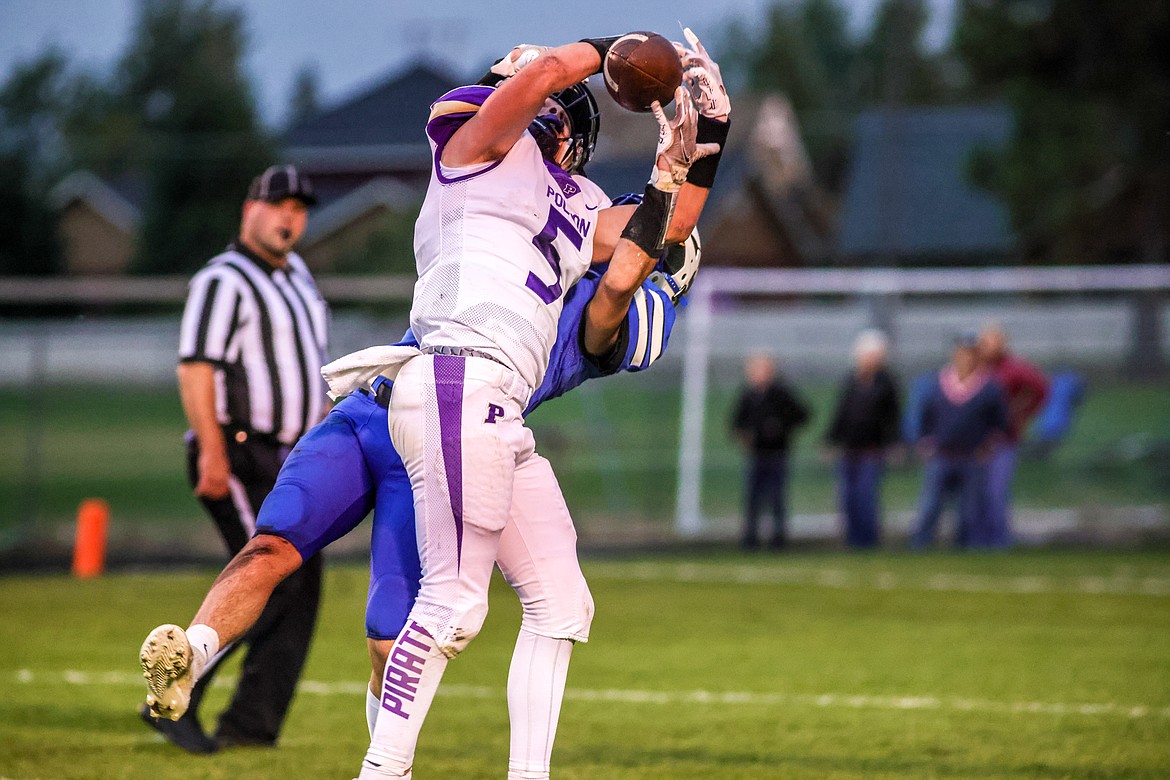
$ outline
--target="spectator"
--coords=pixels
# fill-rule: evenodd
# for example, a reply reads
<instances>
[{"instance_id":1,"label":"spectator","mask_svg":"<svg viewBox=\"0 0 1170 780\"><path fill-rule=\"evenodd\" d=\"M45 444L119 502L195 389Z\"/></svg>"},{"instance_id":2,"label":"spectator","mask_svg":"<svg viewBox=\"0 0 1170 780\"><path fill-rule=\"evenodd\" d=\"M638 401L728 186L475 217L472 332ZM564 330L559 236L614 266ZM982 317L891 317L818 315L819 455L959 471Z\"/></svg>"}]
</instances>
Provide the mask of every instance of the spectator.
<instances>
[{"instance_id":1,"label":"spectator","mask_svg":"<svg viewBox=\"0 0 1170 780\"><path fill-rule=\"evenodd\" d=\"M880 330L867 330L858 335L853 348L854 368L844 380L826 439L830 447L840 450L838 464L840 509L845 522L845 539L848 546L856 548L871 548L878 544L880 537L879 489L888 450L899 441L901 405L896 381L887 368L888 341Z\"/></svg>"},{"instance_id":2,"label":"spectator","mask_svg":"<svg viewBox=\"0 0 1170 780\"><path fill-rule=\"evenodd\" d=\"M956 339L951 363L943 368L927 391L921 410L919 447L926 461L917 524L911 540L912 546L922 548L932 543L945 499L954 494L959 500L959 518L955 540L958 548L972 544L971 530L980 522L985 497L987 457L997 438L1007 434L1007 411L1002 392L979 363L976 332L970 331L962 334Z\"/></svg>"},{"instance_id":3,"label":"spectator","mask_svg":"<svg viewBox=\"0 0 1170 780\"><path fill-rule=\"evenodd\" d=\"M744 526L741 542L744 549L753 549L759 546L758 520L766 505L770 506L773 524L770 545L775 550L786 544L788 453L792 434L809 419L808 409L798 395L779 380L773 359L763 354L750 357L745 365L746 385L737 402L732 421L733 430L749 458L746 489Z\"/></svg>"},{"instance_id":4,"label":"spectator","mask_svg":"<svg viewBox=\"0 0 1170 780\"><path fill-rule=\"evenodd\" d=\"M1006 436L994 443L988 466L986 503L981 525L973 529L973 543L996 547L1007 547L1011 542L1011 490L1017 463L1019 444L1029 424L1047 400L1049 389L1048 379L1037 367L1009 352L1007 335L999 323L989 323L979 334L979 352L982 363L1003 392L1007 406L1008 422Z\"/></svg>"}]
</instances>

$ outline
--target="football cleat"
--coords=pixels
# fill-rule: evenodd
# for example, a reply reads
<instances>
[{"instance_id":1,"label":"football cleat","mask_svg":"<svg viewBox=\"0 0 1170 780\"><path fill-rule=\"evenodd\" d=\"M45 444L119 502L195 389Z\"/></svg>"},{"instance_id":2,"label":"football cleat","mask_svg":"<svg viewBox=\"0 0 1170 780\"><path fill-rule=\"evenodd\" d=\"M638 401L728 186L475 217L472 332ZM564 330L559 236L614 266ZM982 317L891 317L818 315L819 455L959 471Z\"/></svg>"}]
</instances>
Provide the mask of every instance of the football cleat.
<instances>
[{"instance_id":1,"label":"football cleat","mask_svg":"<svg viewBox=\"0 0 1170 780\"><path fill-rule=\"evenodd\" d=\"M140 662L148 689L146 704L153 717L165 717L171 720L178 720L187 710L196 676L192 670L193 653L185 632L181 627L171 624L164 624L154 629L145 640L140 651Z\"/></svg>"}]
</instances>

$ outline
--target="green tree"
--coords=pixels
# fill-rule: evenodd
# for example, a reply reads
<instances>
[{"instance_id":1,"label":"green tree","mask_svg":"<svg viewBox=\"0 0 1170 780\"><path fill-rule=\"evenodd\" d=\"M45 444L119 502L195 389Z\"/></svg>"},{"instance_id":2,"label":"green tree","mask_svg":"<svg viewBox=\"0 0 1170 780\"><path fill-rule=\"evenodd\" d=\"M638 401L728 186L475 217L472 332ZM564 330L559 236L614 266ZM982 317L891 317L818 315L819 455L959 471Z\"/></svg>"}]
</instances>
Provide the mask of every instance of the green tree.
<instances>
[{"instance_id":1,"label":"green tree","mask_svg":"<svg viewBox=\"0 0 1170 780\"><path fill-rule=\"evenodd\" d=\"M1012 106L1016 130L1007 148L984 154L977 164L977 181L1003 197L1011 212L1013 223L1033 255L1046 259L1078 262L1101 259L1163 261L1168 257L1170 213L1170 124L1170 6L1160 0L1138 0L1121 4L1076 0L1049 0L1043 3L1014 0L962 0L954 40L955 50L968 75L970 95L978 99L1003 98Z\"/></svg>"},{"instance_id":2,"label":"green tree","mask_svg":"<svg viewBox=\"0 0 1170 780\"><path fill-rule=\"evenodd\" d=\"M143 180L148 195L133 271L145 273L190 273L227 242L237 229L241 204L249 180L273 160L272 142L259 124L253 93L242 69L246 40L242 11L222 8L215 0L141 0L131 39L112 74L105 80L84 81L78 88L64 129L77 165L107 176L124 176Z\"/></svg>"},{"instance_id":3,"label":"green tree","mask_svg":"<svg viewBox=\"0 0 1170 780\"><path fill-rule=\"evenodd\" d=\"M144 272L184 272L193 270L235 233L247 182L273 159L270 142L259 126L253 95L242 68L245 44L243 12L221 9L214 0L144 0L129 49L124 55L116 78L121 99L140 108L150 194L135 269Z\"/></svg>"},{"instance_id":4,"label":"green tree","mask_svg":"<svg viewBox=\"0 0 1170 780\"><path fill-rule=\"evenodd\" d=\"M379 219L366 240L359 245L347 247L338 256L333 271L344 274L399 274L412 275L416 272L414 253L414 225L421 202L401 211L385 212Z\"/></svg>"},{"instance_id":5,"label":"green tree","mask_svg":"<svg viewBox=\"0 0 1170 780\"><path fill-rule=\"evenodd\" d=\"M729 56L726 60L732 83L754 92L778 91L785 94L800 118L805 143L819 177L831 190L837 189L842 181L852 119L857 108L852 80L857 46L849 37L844 6L835 0L803 0L798 4L775 3L766 9L763 23L755 33L742 21L733 22L723 36Z\"/></svg>"},{"instance_id":6,"label":"green tree","mask_svg":"<svg viewBox=\"0 0 1170 780\"><path fill-rule=\"evenodd\" d=\"M0 195L0 275L48 275L60 270L61 253L55 230L56 220L49 199L49 187L61 164L61 143L58 129L67 79L65 58L59 52L51 51L31 61L17 65L0 89Z\"/></svg>"},{"instance_id":7,"label":"green tree","mask_svg":"<svg viewBox=\"0 0 1170 780\"><path fill-rule=\"evenodd\" d=\"M318 73L315 67L311 65L305 65L299 69L294 79L290 97L286 124L290 126L305 118L318 112L320 105L320 90Z\"/></svg>"},{"instance_id":8,"label":"green tree","mask_svg":"<svg viewBox=\"0 0 1170 780\"><path fill-rule=\"evenodd\" d=\"M847 6L840 0L799 0L795 2L774 2L765 10L763 24L753 31L743 20L730 23L722 37L732 84L754 91L779 91L786 95L799 116L806 145L821 182L835 192L844 182L853 123L858 112L877 105L902 105L944 102L954 91L946 78L946 58L927 52L922 36L929 17L921 0L884 0L878 8L871 28L854 37L849 33Z\"/></svg>"},{"instance_id":9,"label":"green tree","mask_svg":"<svg viewBox=\"0 0 1170 780\"><path fill-rule=\"evenodd\" d=\"M879 7L867 39L861 43L856 59L855 83L861 105L913 105L934 104L945 101L948 95L940 58L929 54L925 49L924 36L929 17L922 0L886 0Z\"/></svg>"}]
</instances>

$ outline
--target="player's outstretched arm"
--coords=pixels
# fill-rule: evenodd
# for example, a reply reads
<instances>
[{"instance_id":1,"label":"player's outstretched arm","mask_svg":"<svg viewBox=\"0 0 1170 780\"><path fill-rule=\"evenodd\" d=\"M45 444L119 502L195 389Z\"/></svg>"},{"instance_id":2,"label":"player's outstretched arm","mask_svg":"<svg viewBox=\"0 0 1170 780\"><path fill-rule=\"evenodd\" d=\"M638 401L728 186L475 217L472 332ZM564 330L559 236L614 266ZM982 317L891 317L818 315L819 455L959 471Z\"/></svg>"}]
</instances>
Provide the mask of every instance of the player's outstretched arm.
<instances>
[{"instance_id":1,"label":"player's outstretched arm","mask_svg":"<svg viewBox=\"0 0 1170 780\"><path fill-rule=\"evenodd\" d=\"M683 69L683 84L687 87L699 113L696 136L697 144L714 143L719 145L719 150L697 161L689 170L686 182L680 192L674 217L668 229L667 243L677 243L683 241L695 227L710 191L722 153L726 147L731 104L724 85L719 67L690 28L684 28L683 32L687 45L675 43Z\"/></svg>"},{"instance_id":2,"label":"player's outstretched arm","mask_svg":"<svg viewBox=\"0 0 1170 780\"><path fill-rule=\"evenodd\" d=\"M729 130L730 100L725 89L718 64L713 60L690 28L684 28L685 44L674 42L683 70L683 82L698 112L695 141L698 147L709 150L692 161L678 195L668 226L665 240L667 244L682 243L696 227L712 186ZM612 256L619 235L633 209L621 206L608 214L604 212L595 236L593 262L604 262Z\"/></svg>"},{"instance_id":3,"label":"player's outstretched arm","mask_svg":"<svg viewBox=\"0 0 1170 780\"><path fill-rule=\"evenodd\" d=\"M628 219L614 248L609 267L603 275L597 292L586 310L583 343L589 354L598 357L606 355L616 342L619 326L624 318L634 294L650 274L667 240L667 228L671 221L677 198L686 181L689 168L696 160L718 151L718 144L696 144L697 111L686 90L680 86L675 95L675 117L667 118L660 104L656 102L652 106L660 127L659 140L652 174L642 202ZM599 216L599 222L609 216L608 209Z\"/></svg>"},{"instance_id":4,"label":"player's outstretched arm","mask_svg":"<svg viewBox=\"0 0 1170 780\"><path fill-rule=\"evenodd\" d=\"M551 94L586 79L600 68L600 57L596 48L588 43L579 42L548 49L529 46L516 47L506 60L514 64L514 74L499 85L478 110L449 140L443 150L441 162L450 167L461 167L498 160L505 156L538 114Z\"/></svg>"}]
</instances>

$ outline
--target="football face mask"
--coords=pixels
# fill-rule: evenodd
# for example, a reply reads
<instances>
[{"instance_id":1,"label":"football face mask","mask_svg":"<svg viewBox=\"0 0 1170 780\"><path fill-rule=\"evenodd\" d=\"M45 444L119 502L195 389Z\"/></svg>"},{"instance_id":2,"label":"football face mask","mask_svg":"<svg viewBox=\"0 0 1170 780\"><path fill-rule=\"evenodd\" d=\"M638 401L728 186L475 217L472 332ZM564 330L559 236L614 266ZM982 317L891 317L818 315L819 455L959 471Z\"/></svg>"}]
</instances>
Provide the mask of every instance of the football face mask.
<instances>
[{"instance_id":1,"label":"football face mask","mask_svg":"<svg viewBox=\"0 0 1170 780\"><path fill-rule=\"evenodd\" d=\"M550 97L541 112L529 126L529 131L534 138L544 159L569 172L574 172L567 164L571 155L572 144L570 139L571 127L568 117L563 108Z\"/></svg>"},{"instance_id":2,"label":"football face mask","mask_svg":"<svg viewBox=\"0 0 1170 780\"><path fill-rule=\"evenodd\" d=\"M539 134L547 134L550 130L547 120L551 117L557 118L566 129L567 142L562 149L559 140L555 151L550 154L545 152L546 145L540 148L546 159L572 174L585 174L584 168L595 148L600 126L600 111L586 83L580 82L550 96L541 114L528 128L541 144ZM553 139L547 138L544 142L550 150L553 145Z\"/></svg>"}]
</instances>

